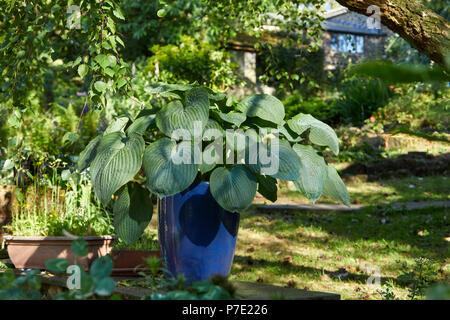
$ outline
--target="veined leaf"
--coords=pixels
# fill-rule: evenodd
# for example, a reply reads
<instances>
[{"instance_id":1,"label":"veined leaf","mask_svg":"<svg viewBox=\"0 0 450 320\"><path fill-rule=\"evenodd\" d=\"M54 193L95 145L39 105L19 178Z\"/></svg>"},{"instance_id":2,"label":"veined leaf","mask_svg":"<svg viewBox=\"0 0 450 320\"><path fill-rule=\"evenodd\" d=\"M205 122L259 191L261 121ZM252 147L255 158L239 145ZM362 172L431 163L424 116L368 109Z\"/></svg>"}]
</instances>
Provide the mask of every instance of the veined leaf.
<instances>
[{"instance_id":1,"label":"veined leaf","mask_svg":"<svg viewBox=\"0 0 450 320\"><path fill-rule=\"evenodd\" d=\"M143 166L147 180L147 186L150 191L160 197L164 197L173 195L182 191L191 185L195 178L198 171L199 165L194 163L194 159L195 153L194 148L189 141L185 141L178 144L174 141L168 138L162 138L157 141L150 144L145 151L143 161ZM184 157L185 163L181 162ZM202 151L197 150L198 154Z\"/></svg>"},{"instance_id":2,"label":"veined leaf","mask_svg":"<svg viewBox=\"0 0 450 320\"><path fill-rule=\"evenodd\" d=\"M321 196L327 175L327 166L323 158L316 153L314 149L310 146L296 144L292 147L300 159L299 178L294 183L298 190L314 203Z\"/></svg>"},{"instance_id":3,"label":"veined leaf","mask_svg":"<svg viewBox=\"0 0 450 320\"><path fill-rule=\"evenodd\" d=\"M153 205L150 197L150 193L144 188L135 183L130 183L124 187L114 205L113 211L114 213L114 226L118 236L128 244L129 244L137 240L142 234L152 218L153 210Z\"/></svg>"},{"instance_id":4,"label":"veined leaf","mask_svg":"<svg viewBox=\"0 0 450 320\"><path fill-rule=\"evenodd\" d=\"M325 181L323 191L323 195L342 202L343 203L348 206L350 206L350 197L347 190L345 185L334 167L327 165L327 177Z\"/></svg>"},{"instance_id":5,"label":"veined leaf","mask_svg":"<svg viewBox=\"0 0 450 320\"><path fill-rule=\"evenodd\" d=\"M155 114L148 114L150 115L145 115L137 118L127 129L127 134L135 133L138 134L143 135L150 125L155 122Z\"/></svg>"},{"instance_id":6,"label":"veined leaf","mask_svg":"<svg viewBox=\"0 0 450 320\"><path fill-rule=\"evenodd\" d=\"M298 179L299 175L300 161L296 153L292 149L288 141L276 139L278 140L273 140L265 144L259 144L258 155L255 155L250 154L249 161L249 167L258 174L263 174L271 176L274 178L290 181L294 181ZM256 160L255 156L259 158Z\"/></svg>"},{"instance_id":7,"label":"veined leaf","mask_svg":"<svg viewBox=\"0 0 450 320\"><path fill-rule=\"evenodd\" d=\"M102 137L103 136L99 135L89 142L85 149L81 152L78 160L77 165L79 170L82 171L87 168L95 157L97 152L97 148L100 143L100 141Z\"/></svg>"},{"instance_id":8,"label":"veined leaf","mask_svg":"<svg viewBox=\"0 0 450 320\"><path fill-rule=\"evenodd\" d=\"M330 147L334 154L338 155L339 151L338 139L335 132L331 127L308 114L302 114L302 113L295 116L295 117L288 121L288 127L299 135L300 135L307 130L310 129L309 140L313 143L317 145Z\"/></svg>"},{"instance_id":9,"label":"veined leaf","mask_svg":"<svg viewBox=\"0 0 450 320\"><path fill-rule=\"evenodd\" d=\"M92 181L95 193L100 200L104 205L108 204L113 194L121 187L136 175L140 168L142 163L142 156L144 149L144 141L142 137L136 134L132 134L128 137L119 132L114 132L103 137L101 140L97 150L97 154L91 165Z\"/></svg>"},{"instance_id":10,"label":"veined leaf","mask_svg":"<svg viewBox=\"0 0 450 320\"><path fill-rule=\"evenodd\" d=\"M256 179L250 171L243 165L236 165L231 170L221 167L216 168L212 173L210 179L210 185L211 193L217 202L226 210L232 212L241 212L249 207L253 200L256 193L257 185Z\"/></svg>"},{"instance_id":11,"label":"veined leaf","mask_svg":"<svg viewBox=\"0 0 450 320\"><path fill-rule=\"evenodd\" d=\"M103 134L106 135L110 133L115 132L122 131L122 132L129 120L129 118L127 117L120 117L115 119L108 125Z\"/></svg>"},{"instance_id":12,"label":"veined leaf","mask_svg":"<svg viewBox=\"0 0 450 320\"><path fill-rule=\"evenodd\" d=\"M178 129L185 129L193 135L195 122L199 122L201 126L201 130L203 130L209 118L209 101L207 92L200 88L195 88L186 92L185 97L185 106L178 100L170 102L159 111L156 116L156 121L158 128L168 136L171 136L174 131Z\"/></svg>"},{"instance_id":13,"label":"veined leaf","mask_svg":"<svg viewBox=\"0 0 450 320\"><path fill-rule=\"evenodd\" d=\"M220 118L225 121L233 124L239 127L246 119L247 118L245 114L243 113L232 111L228 113L224 113L220 112L219 115Z\"/></svg>"},{"instance_id":14,"label":"veined leaf","mask_svg":"<svg viewBox=\"0 0 450 320\"><path fill-rule=\"evenodd\" d=\"M249 117L258 117L264 120L270 121L277 124L282 124L284 120L285 112L282 102L273 96L265 94L255 94L247 97L242 100L237 106L238 110L245 114Z\"/></svg>"}]
</instances>

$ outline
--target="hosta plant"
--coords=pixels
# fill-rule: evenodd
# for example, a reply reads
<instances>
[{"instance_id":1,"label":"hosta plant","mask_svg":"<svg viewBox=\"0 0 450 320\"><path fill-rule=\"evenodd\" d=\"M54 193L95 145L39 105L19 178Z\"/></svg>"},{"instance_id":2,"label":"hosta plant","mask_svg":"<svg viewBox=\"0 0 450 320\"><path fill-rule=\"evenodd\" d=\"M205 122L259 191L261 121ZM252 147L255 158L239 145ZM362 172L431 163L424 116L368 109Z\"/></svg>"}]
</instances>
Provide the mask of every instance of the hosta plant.
<instances>
[{"instance_id":1,"label":"hosta plant","mask_svg":"<svg viewBox=\"0 0 450 320\"><path fill-rule=\"evenodd\" d=\"M299 114L290 119L285 119L285 111L282 103L272 95L258 94L250 95L238 101L232 96L197 85L159 83L146 88L147 93L153 95L163 101L160 106L143 109L136 118L122 117L115 119L103 133L91 141L80 155L78 166L81 171L89 167L95 194L105 206L110 207L114 214L114 223L117 234L126 242L131 243L140 236L151 220L152 210L151 193L160 198L174 195L183 191L197 181L209 181L211 193L220 206L231 212L242 212L251 204L257 191L269 200L275 201L277 197L277 179L292 181L300 192L314 202L322 195L335 199L349 206L349 195L335 168L326 163L319 150L330 148L335 155L339 153L338 139L331 127L307 114Z\"/></svg>"}]
</instances>

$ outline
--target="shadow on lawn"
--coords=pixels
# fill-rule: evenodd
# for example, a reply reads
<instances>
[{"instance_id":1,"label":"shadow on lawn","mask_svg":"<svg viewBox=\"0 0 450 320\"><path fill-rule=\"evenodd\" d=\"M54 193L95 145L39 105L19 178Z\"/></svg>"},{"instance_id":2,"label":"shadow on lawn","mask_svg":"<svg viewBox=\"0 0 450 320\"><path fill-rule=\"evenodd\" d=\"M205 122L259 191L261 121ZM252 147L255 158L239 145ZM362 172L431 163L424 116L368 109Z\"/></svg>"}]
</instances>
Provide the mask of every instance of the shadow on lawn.
<instances>
[{"instance_id":1,"label":"shadow on lawn","mask_svg":"<svg viewBox=\"0 0 450 320\"><path fill-rule=\"evenodd\" d=\"M421 256L439 260L445 259L448 255L448 238L450 234L450 216L447 208L429 208L417 210L393 210L388 207L372 207L361 211L353 212L343 212L317 213L294 211L282 211L259 212L254 209L241 217L242 225L247 225L254 229L272 234L280 233L284 239L301 243L304 236L300 235L302 228L314 227L322 232L326 232L326 237L308 238L308 242L325 248L329 245L338 246L349 246L353 251L362 250L356 248L355 242L371 243L374 247L372 251L381 253L395 251L400 251L412 257ZM341 240L348 243L340 243ZM329 241L328 245L323 243Z\"/></svg>"},{"instance_id":2,"label":"shadow on lawn","mask_svg":"<svg viewBox=\"0 0 450 320\"><path fill-rule=\"evenodd\" d=\"M290 262L285 262L273 261L262 259L255 259L250 256L235 255L233 262L234 265L240 265L239 272L248 272L255 268L259 270L262 268L275 268L279 271L279 275L306 274L310 275L311 278L316 277L319 279L325 274L331 281L339 281L356 282L362 284L366 284L370 276L371 275L352 273L344 269L341 269L334 271L298 265ZM381 283L386 283L386 281L391 280L401 287L406 287L406 283L399 282L395 277L380 277Z\"/></svg>"},{"instance_id":3,"label":"shadow on lawn","mask_svg":"<svg viewBox=\"0 0 450 320\"><path fill-rule=\"evenodd\" d=\"M394 158L383 159L372 161L358 161L353 163L345 169L341 171L342 176L367 175L367 181L376 181L382 179L387 179L401 177L416 176L420 177L437 175L450 176L450 153L441 154L436 156L425 152L410 152Z\"/></svg>"}]
</instances>

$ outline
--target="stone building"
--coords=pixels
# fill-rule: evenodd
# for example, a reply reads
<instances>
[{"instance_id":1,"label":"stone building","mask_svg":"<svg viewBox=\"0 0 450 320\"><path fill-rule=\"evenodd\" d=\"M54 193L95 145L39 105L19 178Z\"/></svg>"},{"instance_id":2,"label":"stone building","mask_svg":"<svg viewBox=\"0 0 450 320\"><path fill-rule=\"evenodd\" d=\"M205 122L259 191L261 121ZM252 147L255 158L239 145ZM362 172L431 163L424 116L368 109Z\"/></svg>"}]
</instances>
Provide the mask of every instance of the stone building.
<instances>
[{"instance_id":1,"label":"stone building","mask_svg":"<svg viewBox=\"0 0 450 320\"><path fill-rule=\"evenodd\" d=\"M324 62L325 68L330 70L345 66L350 62L357 62L363 58L368 59L382 57L385 51L386 41L392 33L389 29L374 19L361 14L355 13L343 7L328 11L324 15L325 19L324 30L322 37L322 48L324 51Z\"/></svg>"},{"instance_id":2,"label":"stone building","mask_svg":"<svg viewBox=\"0 0 450 320\"><path fill-rule=\"evenodd\" d=\"M322 43L321 47L323 51L324 67L327 70L333 70L345 67L350 62L354 63L362 59L378 58L382 57L385 51L386 42L388 37L393 34L389 29L373 19L369 19L367 16L350 11L344 7L328 10L324 15L325 20L323 26ZM246 94L250 92L267 93L273 93L274 89L258 82L257 67L257 53L253 47L253 43L258 40L247 37L243 40L229 42L229 50L233 53L235 62L239 65L241 74L246 81L246 86L233 90L237 95ZM274 30L274 26L264 26L268 33Z\"/></svg>"}]
</instances>

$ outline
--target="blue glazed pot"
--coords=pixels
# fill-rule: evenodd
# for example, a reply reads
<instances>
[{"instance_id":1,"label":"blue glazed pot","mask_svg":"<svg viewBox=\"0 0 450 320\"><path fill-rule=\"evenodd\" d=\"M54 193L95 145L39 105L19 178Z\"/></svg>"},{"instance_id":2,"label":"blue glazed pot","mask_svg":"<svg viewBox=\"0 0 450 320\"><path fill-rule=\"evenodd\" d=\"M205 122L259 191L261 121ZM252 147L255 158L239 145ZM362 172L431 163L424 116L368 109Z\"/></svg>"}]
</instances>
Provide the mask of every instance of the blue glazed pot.
<instances>
[{"instance_id":1,"label":"blue glazed pot","mask_svg":"<svg viewBox=\"0 0 450 320\"><path fill-rule=\"evenodd\" d=\"M230 271L235 249L240 215L236 213L232 213L225 210L215 201L210 192L209 183L204 182L194 184L181 193L160 199L158 203L159 221L159 241L162 258L166 268L175 276L182 274L189 281L198 281L205 280L217 274L227 277Z\"/></svg>"}]
</instances>

